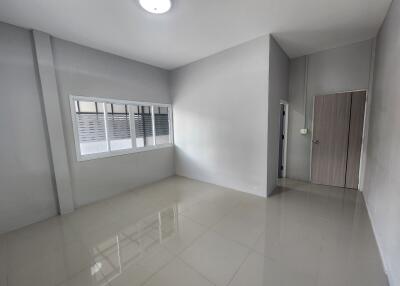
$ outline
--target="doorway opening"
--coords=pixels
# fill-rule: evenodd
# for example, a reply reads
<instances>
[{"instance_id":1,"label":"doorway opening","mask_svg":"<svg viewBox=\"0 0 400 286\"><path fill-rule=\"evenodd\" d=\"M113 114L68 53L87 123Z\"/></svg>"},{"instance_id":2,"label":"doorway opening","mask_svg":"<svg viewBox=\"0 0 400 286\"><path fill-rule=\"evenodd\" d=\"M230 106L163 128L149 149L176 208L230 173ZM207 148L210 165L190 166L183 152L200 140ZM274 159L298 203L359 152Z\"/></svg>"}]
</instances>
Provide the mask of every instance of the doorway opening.
<instances>
[{"instance_id":1,"label":"doorway opening","mask_svg":"<svg viewBox=\"0 0 400 286\"><path fill-rule=\"evenodd\" d=\"M287 149L288 119L288 111L289 105L287 101L281 100L280 103L280 113L279 144L279 153L278 174L278 178L285 178L286 176Z\"/></svg>"}]
</instances>

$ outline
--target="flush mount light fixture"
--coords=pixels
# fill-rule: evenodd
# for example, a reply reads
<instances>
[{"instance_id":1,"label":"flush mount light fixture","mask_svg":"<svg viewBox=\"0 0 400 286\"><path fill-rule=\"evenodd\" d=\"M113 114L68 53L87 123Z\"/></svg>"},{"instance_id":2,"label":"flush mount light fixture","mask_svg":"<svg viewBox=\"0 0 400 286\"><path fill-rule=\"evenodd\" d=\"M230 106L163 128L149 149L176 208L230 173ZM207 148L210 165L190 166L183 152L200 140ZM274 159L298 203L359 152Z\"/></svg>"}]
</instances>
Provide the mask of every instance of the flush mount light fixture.
<instances>
[{"instance_id":1,"label":"flush mount light fixture","mask_svg":"<svg viewBox=\"0 0 400 286\"><path fill-rule=\"evenodd\" d=\"M151 13L156 14L161 14L165 13L169 11L171 7L171 0L139 0L139 2L142 7L142 8Z\"/></svg>"}]
</instances>

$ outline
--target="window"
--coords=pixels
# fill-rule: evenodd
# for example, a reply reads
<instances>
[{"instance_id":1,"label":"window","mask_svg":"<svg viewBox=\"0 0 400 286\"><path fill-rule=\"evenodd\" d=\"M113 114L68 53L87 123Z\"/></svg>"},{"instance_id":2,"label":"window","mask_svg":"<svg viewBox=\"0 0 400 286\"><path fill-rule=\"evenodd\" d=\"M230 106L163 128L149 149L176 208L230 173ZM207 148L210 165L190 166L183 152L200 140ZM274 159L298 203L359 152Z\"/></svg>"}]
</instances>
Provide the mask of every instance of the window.
<instances>
[{"instance_id":1,"label":"window","mask_svg":"<svg viewBox=\"0 0 400 286\"><path fill-rule=\"evenodd\" d=\"M130 114L128 110L128 105L122 104L115 104L107 103L107 130L108 136L110 143L110 150L112 151L117 150L132 149L132 140L130 128Z\"/></svg>"},{"instance_id":2,"label":"window","mask_svg":"<svg viewBox=\"0 0 400 286\"><path fill-rule=\"evenodd\" d=\"M75 101L75 107L77 127L79 136L79 140L80 148L81 155L87 155L97 153L108 152L107 144L107 140L105 124L104 119L104 103L99 103L84 101Z\"/></svg>"},{"instance_id":3,"label":"window","mask_svg":"<svg viewBox=\"0 0 400 286\"><path fill-rule=\"evenodd\" d=\"M137 148L141 148L155 145L153 134L152 106L139 105L134 107L135 126L136 138L136 144Z\"/></svg>"},{"instance_id":4,"label":"window","mask_svg":"<svg viewBox=\"0 0 400 286\"><path fill-rule=\"evenodd\" d=\"M130 153L155 149L172 145L171 106L167 104L159 104L135 102L75 96L71 96L71 108L77 155L78 161Z\"/></svg>"},{"instance_id":5,"label":"window","mask_svg":"<svg viewBox=\"0 0 400 286\"><path fill-rule=\"evenodd\" d=\"M159 106L155 105L153 106L154 110L155 134L156 134L155 139L157 145L162 144L168 144L171 140L170 136L170 132L169 128L170 124L169 112L169 108L164 106Z\"/></svg>"}]
</instances>

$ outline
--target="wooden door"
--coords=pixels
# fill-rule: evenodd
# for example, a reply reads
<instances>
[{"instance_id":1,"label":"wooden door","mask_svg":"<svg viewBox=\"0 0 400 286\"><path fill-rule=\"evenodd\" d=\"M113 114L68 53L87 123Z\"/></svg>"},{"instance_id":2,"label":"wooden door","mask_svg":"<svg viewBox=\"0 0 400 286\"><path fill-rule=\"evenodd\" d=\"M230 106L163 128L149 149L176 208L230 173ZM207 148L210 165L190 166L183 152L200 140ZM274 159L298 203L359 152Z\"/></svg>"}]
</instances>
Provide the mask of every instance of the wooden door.
<instances>
[{"instance_id":1,"label":"wooden door","mask_svg":"<svg viewBox=\"0 0 400 286\"><path fill-rule=\"evenodd\" d=\"M350 126L348 144L348 156L347 161L346 180L345 187L347 188L358 189L359 181L359 176L360 162L361 152L363 133L364 117L366 96L366 91L359 91L357 92L353 92L351 98L351 103Z\"/></svg>"},{"instance_id":2,"label":"wooden door","mask_svg":"<svg viewBox=\"0 0 400 286\"><path fill-rule=\"evenodd\" d=\"M351 93L338 94L319 96L315 96L314 107L313 132L312 151L312 162L311 179L313 183L327 185L345 187L349 128L351 101Z\"/></svg>"}]
</instances>

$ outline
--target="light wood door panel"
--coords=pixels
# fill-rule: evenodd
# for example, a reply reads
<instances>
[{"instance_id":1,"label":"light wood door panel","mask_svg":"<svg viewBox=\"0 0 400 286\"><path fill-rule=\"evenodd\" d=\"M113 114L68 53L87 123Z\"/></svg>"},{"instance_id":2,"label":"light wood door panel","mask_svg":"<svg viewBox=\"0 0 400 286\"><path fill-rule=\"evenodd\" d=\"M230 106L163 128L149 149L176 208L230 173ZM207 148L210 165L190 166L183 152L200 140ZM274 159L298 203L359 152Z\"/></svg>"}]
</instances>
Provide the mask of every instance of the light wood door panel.
<instances>
[{"instance_id":1,"label":"light wood door panel","mask_svg":"<svg viewBox=\"0 0 400 286\"><path fill-rule=\"evenodd\" d=\"M361 152L363 131L366 95L366 91L361 91L357 92L353 92L351 98L351 106L350 125L348 145L348 154L346 176L346 180L345 187L347 188L358 189L359 181L359 173Z\"/></svg>"},{"instance_id":2,"label":"light wood door panel","mask_svg":"<svg viewBox=\"0 0 400 286\"><path fill-rule=\"evenodd\" d=\"M312 162L311 178L313 183L327 185L345 187L349 126L351 101L351 93L338 94L319 96L315 97L314 106Z\"/></svg>"}]
</instances>

